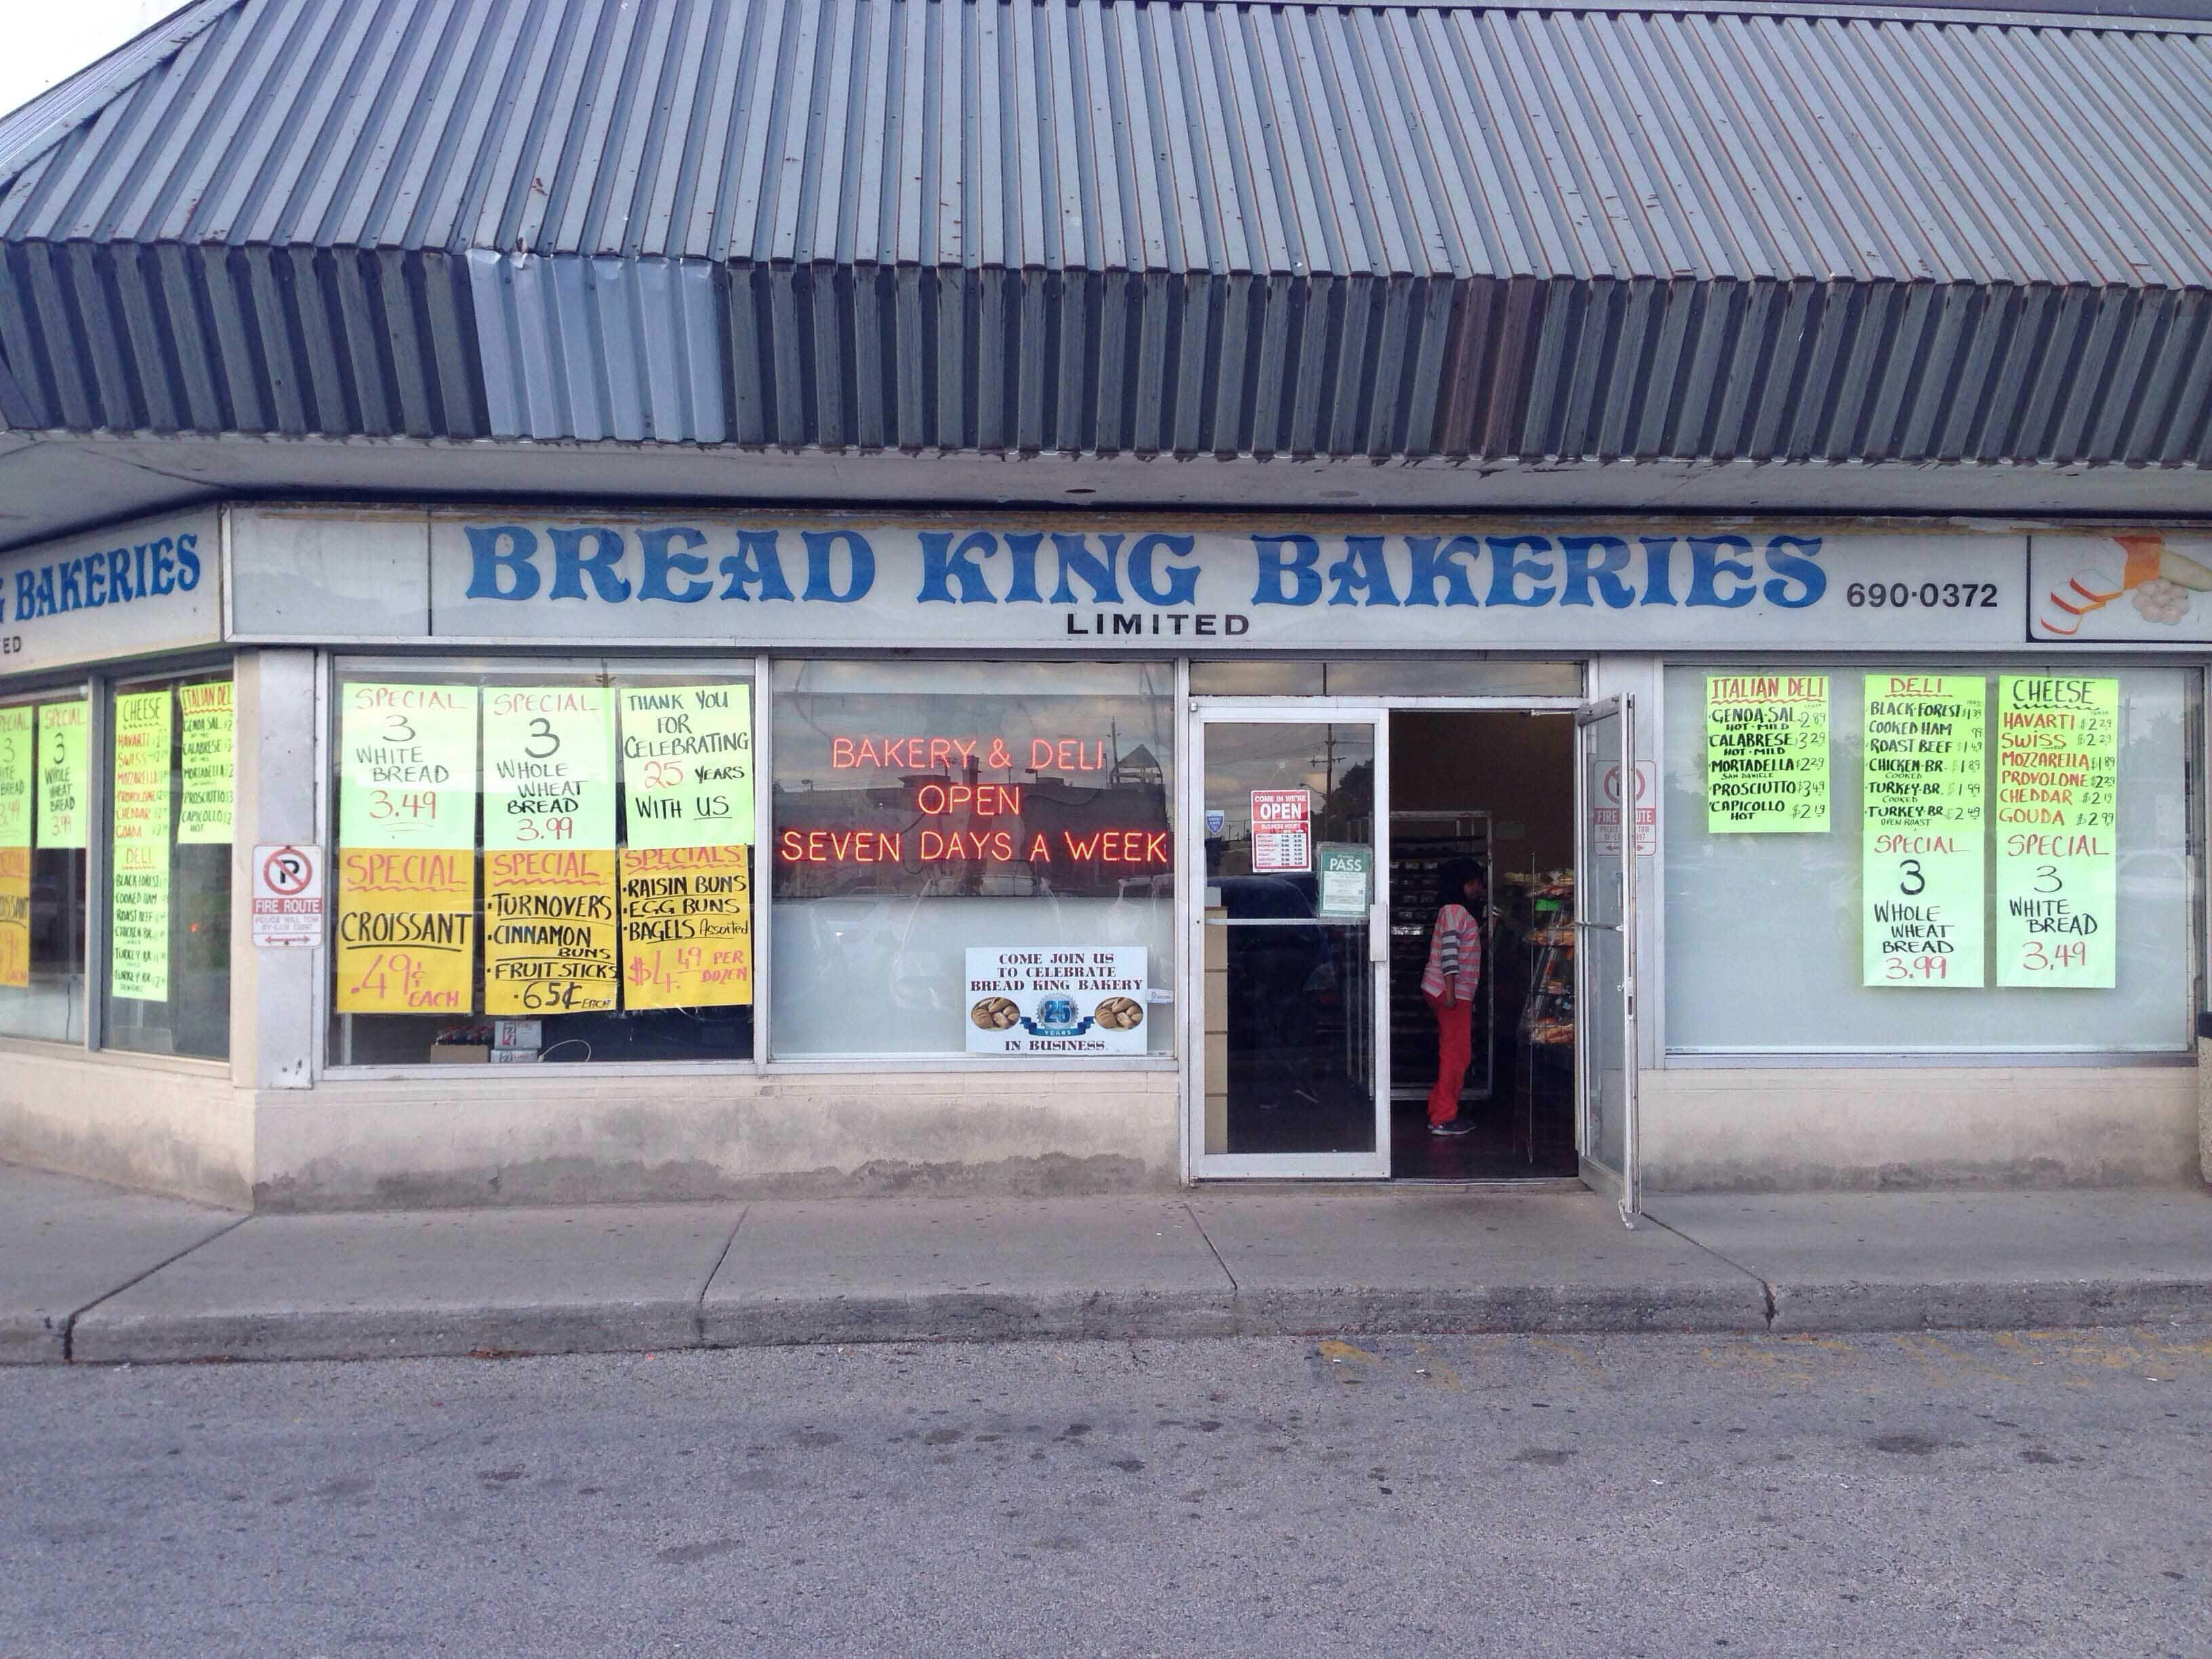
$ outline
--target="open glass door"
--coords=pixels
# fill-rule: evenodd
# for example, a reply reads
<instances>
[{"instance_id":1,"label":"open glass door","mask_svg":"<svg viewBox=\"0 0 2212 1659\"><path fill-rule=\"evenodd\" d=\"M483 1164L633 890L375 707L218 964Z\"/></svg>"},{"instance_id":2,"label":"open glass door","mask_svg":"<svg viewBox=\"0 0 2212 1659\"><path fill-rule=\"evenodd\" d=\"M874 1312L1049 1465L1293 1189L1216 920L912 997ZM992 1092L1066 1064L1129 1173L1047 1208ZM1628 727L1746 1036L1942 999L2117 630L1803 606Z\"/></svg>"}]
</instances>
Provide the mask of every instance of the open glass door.
<instances>
[{"instance_id":1,"label":"open glass door","mask_svg":"<svg viewBox=\"0 0 2212 1659\"><path fill-rule=\"evenodd\" d=\"M1634 764L1633 698L1623 696L1591 704L1577 714L1576 943L1580 1171L1585 1182L1615 1200L1624 1223L1632 1228L1639 1212L1635 1015L1635 866L1632 809L1621 812L1620 832L1603 838L1595 833L1600 804L1632 801Z\"/></svg>"},{"instance_id":2,"label":"open glass door","mask_svg":"<svg viewBox=\"0 0 2212 1659\"><path fill-rule=\"evenodd\" d=\"M1387 986L1387 724L1381 710L1332 708L1320 719L1310 704L1206 704L1194 721L1188 811L1197 817L1185 843L1204 849L1194 870L1190 960L1201 992L1190 1038L1193 1169L1199 1176L1386 1176L1389 1171Z\"/></svg>"}]
</instances>

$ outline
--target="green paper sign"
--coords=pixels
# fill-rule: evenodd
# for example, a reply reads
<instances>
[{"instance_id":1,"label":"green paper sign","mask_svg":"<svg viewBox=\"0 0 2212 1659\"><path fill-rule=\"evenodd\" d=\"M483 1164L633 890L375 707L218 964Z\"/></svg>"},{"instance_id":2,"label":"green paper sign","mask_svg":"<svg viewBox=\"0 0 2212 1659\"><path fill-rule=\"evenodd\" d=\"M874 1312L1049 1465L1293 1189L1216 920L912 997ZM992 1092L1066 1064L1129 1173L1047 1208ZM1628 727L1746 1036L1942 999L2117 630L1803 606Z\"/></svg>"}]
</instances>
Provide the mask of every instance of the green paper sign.
<instances>
[{"instance_id":1,"label":"green paper sign","mask_svg":"<svg viewBox=\"0 0 2212 1659\"><path fill-rule=\"evenodd\" d=\"M179 844L229 844L233 836L234 753L234 729L232 681L181 686L177 692L182 715L181 755L182 796L177 838Z\"/></svg>"},{"instance_id":2,"label":"green paper sign","mask_svg":"<svg viewBox=\"0 0 2212 1659\"><path fill-rule=\"evenodd\" d=\"M1825 833L1830 826L1829 679L1825 674L1715 674L1708 677L1706 757L1709 833Z\"/></svg>"},{"instance_id":3,"label":"green paper sign","mask_svg":"<svg viewBox=\"0 0 2212 1659\"><path fill-rule=\"evenodd\" d=\"M341 685L339 842L342 848L471 849L476 848L477 691L473 686L349 683Z\"/></svg>"},{"instance_id":4,"label":"green paper sign","mask_svg":"<svg viewBox=\"0 0 2212 1659\"><path fill-rule=\"evenodd\" d=\"M1865 986L1979 988L1984 984L1984 803L1986 768L1986 684L1983 676L1869 672L1865 676L1863 776L1863 969Z\"/></svg>"},{"instance_id":5,"label":"green paper sign","mask_svg":"<svg viewBox=\"0 0 2212 1659\"><path fill-rule=\"evenodd\" d=\"M1325 917L1353 917L1367 915L1371 899L1372 849L1365 845L1323 842L1317 847L1318 914Z\"/></svg>"},{"instance_id":6,"label":"green paper sign","mask_svg":"<svg viewBox=\"0 0 2212 1659\"><path fill-rule=\"evenodd\" d=\"M112 829L110 987L114 996L157 1001L168 1000L171 846L172 693L167 689L114 697L113 820Z\"/></svg>"},{"instance_id":7,"label":"green paper sign","mask_svg":"<svg viewBox=\"0 0 2212 1659\"><path fill-rule=\"evenodd\" d=\"M622 691L623 773L626 809L626 844L632 848L671 848L718 845L750 845L754 837L753 780L750 686L741 684L625 690Z\"/></svg>"},{"instance_id":8,"label":"green paper sign","mask_svg":"<svg viewBox=\"0 0 2212 1659\"><path fill-rule=\"evenodd\" d=\"M486 849L611 849L616 846L613 692L605 688L500 688L483 691L484 846Z\"/></svg>"},{"instance_id":9,"label":"green paper sign","mask_svg":"<svg viewBox=\"0 0 2212 1659\"><path fill-rule=\"evenodd\" d=\"M84 848L88 836L87 739L88 704L84 699L40 705L37 719L38 846L42 848Z\"/></svg>"},{"instance_id":10,"label":"green paper sign","mask_svg":"<svg viewBox=\"0 0 2212 1659\"><path fill-rule=\"evenodd\" d=\"M1999 677L1996 820L1997 960L2000 987L2114 988L2117 951L2117 817L2118 684L2117 679L2008 674Z\"/></svg>"},{"instance_id":11,"label":"green paper sign","mask_svg":"<svg viewBox=\"0 0 2212 1659\"><path fill-rule=\"evenodd\" d=\"M33 709L29 704L0 708L0 848L28 848L32 843L33 772Z\"/></svg>"}]
</instances>

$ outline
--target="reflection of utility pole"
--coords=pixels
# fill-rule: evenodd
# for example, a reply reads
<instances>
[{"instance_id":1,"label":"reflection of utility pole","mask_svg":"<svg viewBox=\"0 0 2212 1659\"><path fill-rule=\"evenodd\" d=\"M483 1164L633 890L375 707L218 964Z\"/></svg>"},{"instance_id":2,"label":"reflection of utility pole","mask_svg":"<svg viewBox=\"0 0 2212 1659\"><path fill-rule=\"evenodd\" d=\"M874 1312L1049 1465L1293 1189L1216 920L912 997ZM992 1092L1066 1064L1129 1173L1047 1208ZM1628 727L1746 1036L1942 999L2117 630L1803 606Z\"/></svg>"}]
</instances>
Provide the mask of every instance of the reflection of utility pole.
<instances>
[{"instance_id":1,"label":"reflection of utility pole","mask_svg":"<svg viewBox=\"0 0 2212 1659\"><path fill-rule=\"evenodd\" d=\"M1323 757L1311 757L1309 765L1322 765L1325 768L1324 811L1327 807L1327 799L1334 795L1334 763L1336 742L1334 724L1324 726L1325 738L1325 752Z\"/></svg>"},{"instance_id":2,"label":"reflection of utility pole","mask_svg":"<svg viewBox=\"0 0 2212 1659\"><path fill-rule=\"evenodd\" d=\"M1112 755L1109 775L1109 788L1118 788L1120 781L1119 776L1120 755L1118 739L1118 720L1109 721L1109 736Z\"/></svg>"}]
</instances>

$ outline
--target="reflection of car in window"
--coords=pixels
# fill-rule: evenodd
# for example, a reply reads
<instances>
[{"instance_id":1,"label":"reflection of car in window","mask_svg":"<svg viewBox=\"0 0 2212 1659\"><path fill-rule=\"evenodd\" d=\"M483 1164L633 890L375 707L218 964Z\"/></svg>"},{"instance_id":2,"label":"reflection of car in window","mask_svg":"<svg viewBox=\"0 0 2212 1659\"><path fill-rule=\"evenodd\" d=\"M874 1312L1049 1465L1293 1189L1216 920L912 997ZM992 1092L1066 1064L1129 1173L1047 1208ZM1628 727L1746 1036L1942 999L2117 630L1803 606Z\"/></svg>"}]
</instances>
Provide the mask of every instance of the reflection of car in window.
<instances>
[{"instance_id":1,"label":"reflection of car in window","mask_svg":"<svg viewBox=\"0 0 2212 1659\"><path fill-rule=\"evenodd\" d=\"M1231 1048L1269 1049L1281 1054L1333 1046L1343 1024L1341 988L1330 930L1315 921L1315 878L1306 876L1244 876L1209 881L1231 921L1261 921L1284 925L1226 928Z\"/></svg>"}]
</instances>

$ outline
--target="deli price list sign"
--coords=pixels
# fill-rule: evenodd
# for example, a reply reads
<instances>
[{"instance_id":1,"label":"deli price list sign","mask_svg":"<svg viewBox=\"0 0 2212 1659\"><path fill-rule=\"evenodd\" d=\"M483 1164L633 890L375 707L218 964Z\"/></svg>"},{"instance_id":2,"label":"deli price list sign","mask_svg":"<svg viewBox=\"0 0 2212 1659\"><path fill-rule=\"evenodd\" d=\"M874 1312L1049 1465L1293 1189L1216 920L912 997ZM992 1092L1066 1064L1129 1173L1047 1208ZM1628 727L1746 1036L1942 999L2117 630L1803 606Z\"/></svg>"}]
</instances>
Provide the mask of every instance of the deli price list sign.
<instances>
[{"instance_id":1,"label":"deli price list sign","mask_svg":"<svg viewBox=\"0 0 2212 1659\"><path fill-rule=\"evenodd\" d=\"M1863 779L1863 982L1868 986L1982 987L1984 983L1984 786L1987 766L1985 679L1980 676L1869 673L1865 676Z\"/></svg>"},{"instance_id":2,"label":"deli price list sign","mask_svg":"<svg viewBox=\"0 0 2212 1659\"><path fill-rule=\"evenodd\" d=\"M1996 863L1998 983L2005 987L2114 988L2117 950L2117 810L2118 683L2116 679L2007 674L1999 677Z\"/></svg>"},{"instance_id":3,"label":"deli price list sign","mask_svg":"<svg viewBox=\"0 0 2212 1659\"><path fill-rule=\"evenodd\" d=\"M1081 948L1025 946L970 948L966 952L966 1052L1005 1054L1134 1054L1146 1052L1148 954L1144 947Z\"/></svg>"},{"instance_id":4,"label":"deli price list sign","mask_svg":"<svg viewBox=\"0 0 2212 1659\"><path fill-rule=\"evenodd\" d=\"M1745 673L1708 676L1706 754L1709 833L1826 832L1830 818L1829 682L1827 675Z\"/></svg>"}]
</instances>

